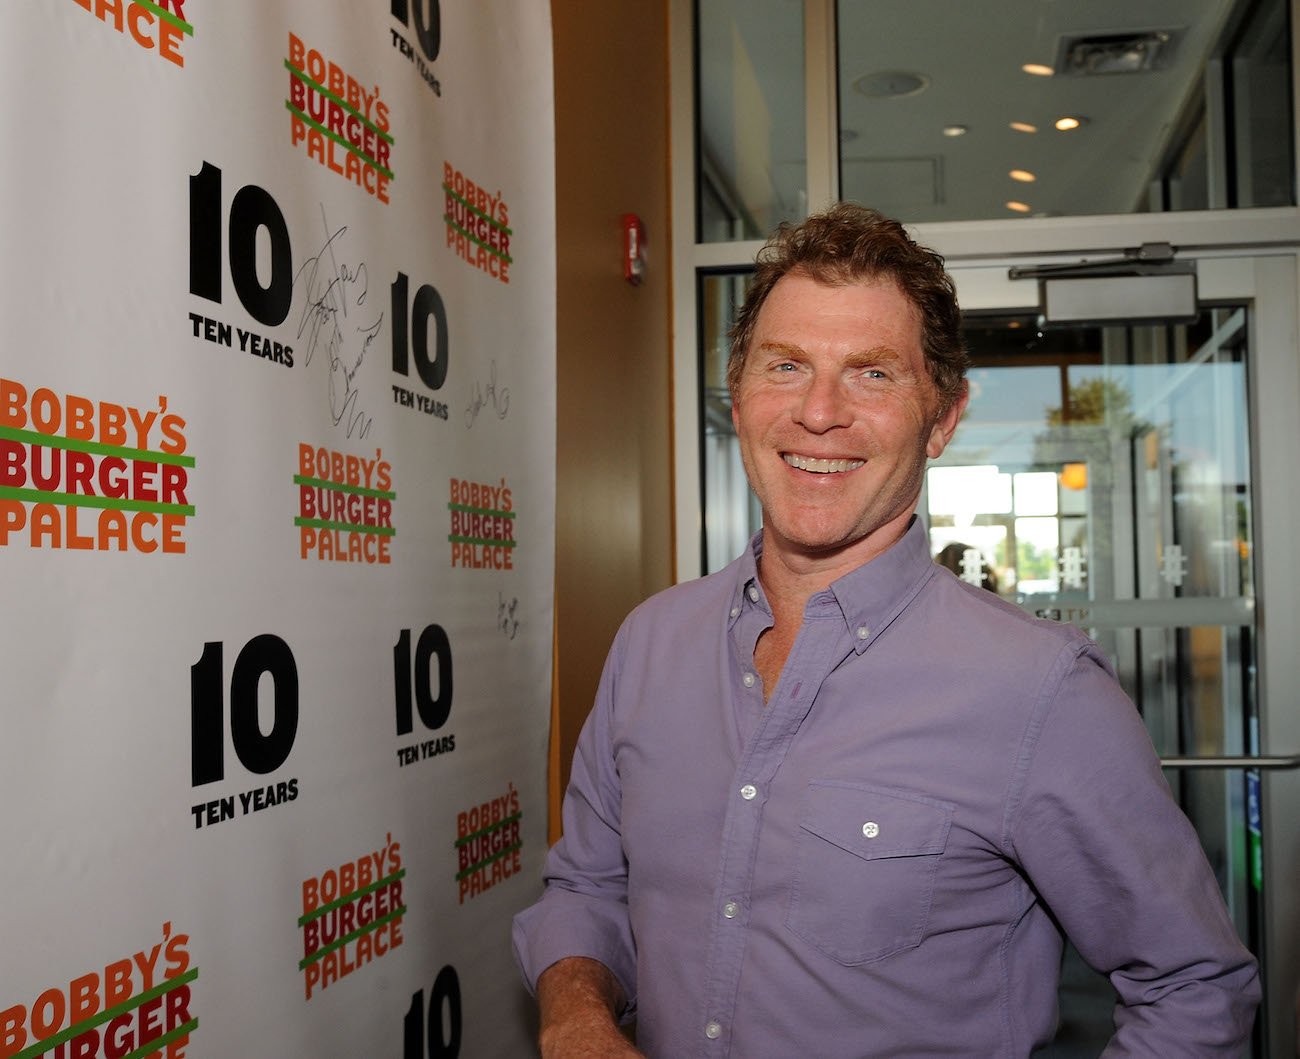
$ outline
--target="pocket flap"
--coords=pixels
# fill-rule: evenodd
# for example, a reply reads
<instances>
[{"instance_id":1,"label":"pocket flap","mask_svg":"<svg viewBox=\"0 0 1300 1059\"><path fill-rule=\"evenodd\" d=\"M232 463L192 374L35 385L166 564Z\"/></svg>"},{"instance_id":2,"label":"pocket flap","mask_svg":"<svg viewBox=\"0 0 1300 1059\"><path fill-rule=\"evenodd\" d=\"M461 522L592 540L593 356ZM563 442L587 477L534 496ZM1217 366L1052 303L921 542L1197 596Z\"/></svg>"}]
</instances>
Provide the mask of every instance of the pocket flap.
<instances>
[{"instance_id":1,"label":"pocket flap","mask_svg":"<svg viewBox=\"0 0 1300 1059\"><path fill-rule=\"evenodd\" d=\"M865 860L941 854L944 850L954 808L953 804L890 788L880 788L827 781L810 783L806 793L806 809L801 825L806 830Z\"/></svg>"}]
</instances>

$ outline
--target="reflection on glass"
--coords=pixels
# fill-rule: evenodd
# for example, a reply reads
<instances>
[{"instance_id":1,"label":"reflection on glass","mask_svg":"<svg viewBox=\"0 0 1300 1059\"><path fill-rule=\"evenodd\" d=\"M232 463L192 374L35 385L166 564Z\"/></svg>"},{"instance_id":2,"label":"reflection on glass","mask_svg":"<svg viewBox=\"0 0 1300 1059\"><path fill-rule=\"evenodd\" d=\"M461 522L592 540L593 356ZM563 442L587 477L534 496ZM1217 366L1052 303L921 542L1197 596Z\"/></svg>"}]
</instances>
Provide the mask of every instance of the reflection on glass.
<instances>
[{"instance_id":1,"label":"reflection on glass","mask_svg":"<svg viewBox=\"0 0 1300 1059\"><path fill-rule=\"evenodd\" d=\"M839 0L837 11L841 195L915 223L1024 216L1082 215L1294 204L1289 5L1283 0L1192 0L1179 4L1141 0L1122 5L1070 4L1047 0L1003 0L959 5L946 0Z\"/></svg>"},{"instance_id":2,"label":"reflection on glass","mask_svg":"<svg viewBox=\"0 0 1300 1059\"><path fill-rule=\"evenodd\" d=\"M701 0L697 5L698 73L697 136L698 239L702 242L763 238L781 221L801 219L807 212L806 156L802 2L787 0Z\"/></svg>"}]
</instances>

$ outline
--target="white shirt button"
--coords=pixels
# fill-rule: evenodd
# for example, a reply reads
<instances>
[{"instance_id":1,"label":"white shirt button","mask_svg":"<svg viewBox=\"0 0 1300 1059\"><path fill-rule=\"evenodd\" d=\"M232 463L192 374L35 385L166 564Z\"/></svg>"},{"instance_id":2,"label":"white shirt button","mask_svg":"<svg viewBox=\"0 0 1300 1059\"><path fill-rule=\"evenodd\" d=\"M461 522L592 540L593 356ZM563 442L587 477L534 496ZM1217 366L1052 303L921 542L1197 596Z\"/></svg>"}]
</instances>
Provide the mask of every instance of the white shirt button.
<instances>
[{"instance_id":1,"label":"white shirt button","mask_svg":"<svg viewBox=\"0 0 1300 1059\"><path fill-rule=\"evenodd\" d=\"M865 837L869 839L874 839L879 835L880 831L878 823L874 821L868 821L863 824L862 831Z\"/></svg>"},{"instance_id":2,"label":"white shirt button","mask_svg":"<svg viewBox=\"0 0 1300 1059\"><path fill-rule=\"evenodd\" d=\"M757 793L756 787L752 784L745 784L740 790L741 797L746 800L751 800L755 798Z\"/></svg>"},{"instance_id":3,"label":"white shirt button","mask_svg":"<svg viewBox=\"0 0 1300 1059\"><path fill-rule=\"evenodd\" d=\"M751 584L748 588L748 596L752 602L758 602L759 596L757 588Z\"/></svg>"},{"instance_id":4,"label":"white shirt button","mask_svg":"<svg viewBox=\"0 0 1300 1059\"><path fill-rule=\"evenodd\" d=\"M733 901L728 901L723 907L723 914L726 919L733 919L739 914L739 906L737 902Z\"/></svg>"},{"instance_id":5,"label":"white shirt button","mask_svg":"<svg viewBox=\"0 0 1300 1059\"><path fill-rule=\"evenodd\" d=\"M737 606L730 609L730 617L734 618L738 616L740 612L740 608L741 607Z\"/></svg>"},{"instance_id":6,"label":"white shirt button","mask_svg":"<svg viewBox=\"0 0 1300 1059\"><path fill-rule=\"evenodd\" d=\"M755 683L755 674L747 672L742 676L742 681L745 687L752 688Z\"/></svg>"},{"instance_id":7,"label":"white shirt button","mask_svg":"<svg viewBox=\"0 0 1300 1059\"><path fill-rule=\"evenodd\" d=\"M856 630L856 635L859 640L864 640L870 637L869 627L863 626L859 626Z\"/></svg>"},{"instance_id":8,"label":"white shirt button","mask_svg":"<svg viewBox=\"0 0 1300 1059\"><path fill-rule=\"evenodd\" d=\"M706 1024L705 1031L705 1036L711 1040L717 1040L721 1035L723 1029L717 1021L711 1021Z\"/></svg>"}]
</instances>

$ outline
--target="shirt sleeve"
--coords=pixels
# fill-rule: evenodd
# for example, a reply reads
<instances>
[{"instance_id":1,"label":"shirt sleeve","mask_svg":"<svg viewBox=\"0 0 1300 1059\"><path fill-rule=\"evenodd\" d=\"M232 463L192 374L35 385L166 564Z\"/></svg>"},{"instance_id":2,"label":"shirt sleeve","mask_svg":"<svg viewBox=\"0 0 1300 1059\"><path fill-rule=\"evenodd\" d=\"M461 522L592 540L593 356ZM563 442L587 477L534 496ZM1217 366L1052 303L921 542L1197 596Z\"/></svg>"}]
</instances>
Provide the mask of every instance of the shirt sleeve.
<instances>
[{"instance_id":1,"label":"shirt sleeve","mask_svg":"<svg viewBox=\"0 0 1300 1059\"><path fill-rule=\"evenodd\" d=\"M1088 964L1108 976L1118 994L1114 1035L1103 1056L1237 1056L1248 1040L1260 994L1257 964L1238 938L1195 830L1174 801L1142 721L1093 645L1064 651L1026 736L1019 793L1008 806L1008 829L1015 855L1034 886Z\"/></svg>"},{"instance_id":2,"label":"shirt sleeve","mask_svg":"<svg viewBox=\"0 0 1300 1059\"><path fill-rule=\"evenodd\" d=\"M515 916L512 933L515 958L529 989L535 993L538 975L561 958L578 956L592 958L607 966L621 984L628 1002L622 1016L629 1019L635 1008L636 956L627 903L627 861L623 851L621 827L621 790L613 753L614 708L622 631L607 658L593 709L580 732L562 810L563 836L548 853L544 875L545 888L540 901Z\"/></svg>"}]
</instances>

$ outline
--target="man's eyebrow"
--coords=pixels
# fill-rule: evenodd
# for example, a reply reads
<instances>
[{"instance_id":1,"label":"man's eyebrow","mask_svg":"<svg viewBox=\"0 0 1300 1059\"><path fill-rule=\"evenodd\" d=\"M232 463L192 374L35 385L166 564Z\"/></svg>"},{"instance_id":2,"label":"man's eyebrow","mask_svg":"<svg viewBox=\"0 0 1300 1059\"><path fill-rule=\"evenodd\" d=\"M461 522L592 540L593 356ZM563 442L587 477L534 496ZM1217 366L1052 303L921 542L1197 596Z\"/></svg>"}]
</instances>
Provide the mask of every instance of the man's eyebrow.
<instances>
[{"instance_id":1,"label":"man's eyebrow","mask_svg":"<svg viewBox=\"0 0 1300 1059\"><path fill-rule=\"evenodd\" d=\"M903 362L904 358L892 346L880 345L861 350L855 351L846 355L845 362L847 366L864 366L870 364L893 363Z\"/></svg>"},{"instance_id":2,"label":"man's eyebrow","mask_svg":"<svg viewBox=\"0 0 1300 1059\"><path fill-rule=\"evenodd\" d=\"M804 349L796 344L774 340L766 340L759 345L757 351L761 353L778 356L801 356L805 355Z\"/></svg>"}]
</instances>

